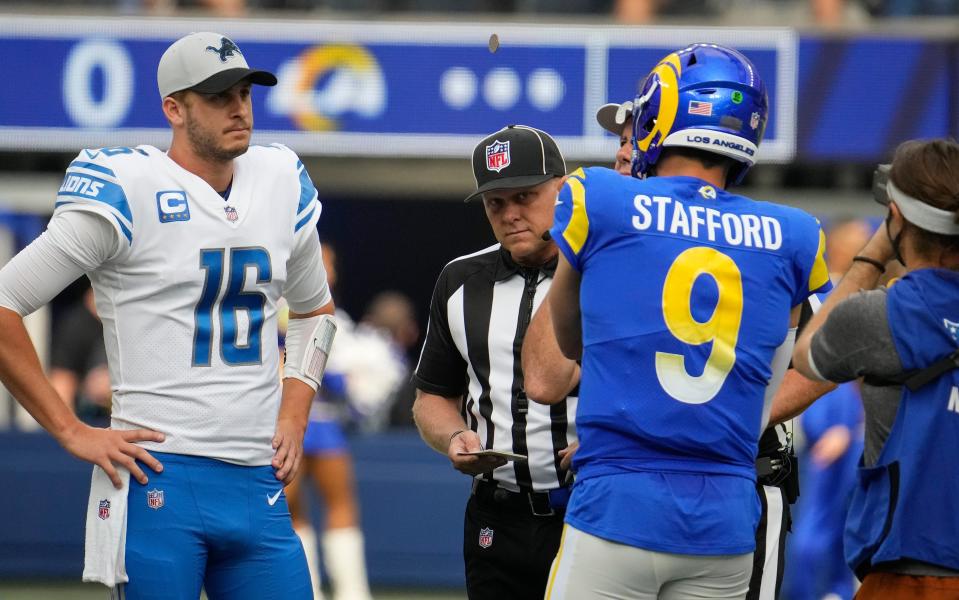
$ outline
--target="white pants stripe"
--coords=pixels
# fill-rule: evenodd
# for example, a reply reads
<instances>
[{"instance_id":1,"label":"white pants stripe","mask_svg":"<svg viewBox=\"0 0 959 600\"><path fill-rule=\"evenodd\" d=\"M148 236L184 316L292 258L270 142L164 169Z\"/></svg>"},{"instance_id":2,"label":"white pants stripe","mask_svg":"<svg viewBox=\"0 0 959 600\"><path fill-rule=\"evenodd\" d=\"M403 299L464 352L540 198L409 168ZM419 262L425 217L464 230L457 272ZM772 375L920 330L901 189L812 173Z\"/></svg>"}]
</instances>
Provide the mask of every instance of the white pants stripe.
<instances>
[{"instance_id":1,"label":"white pants stripe","mask_svg":"<svg viewBox=\"0 0 959 600\"><path fill-rule=\"evenodd\" d=\"M761 526L757 533L757 552L762 551L764 556L755 555L754 568L757 571L761 569L761 575L756 571L751 582L752 587L748 596L749 600L777 600L777 587L781 581L783 566L781 562L785 523L785 509L783 492L780 488L772 486L762 486L762 500L765 518L765 532Z\"/></svg>"}]
</instances>

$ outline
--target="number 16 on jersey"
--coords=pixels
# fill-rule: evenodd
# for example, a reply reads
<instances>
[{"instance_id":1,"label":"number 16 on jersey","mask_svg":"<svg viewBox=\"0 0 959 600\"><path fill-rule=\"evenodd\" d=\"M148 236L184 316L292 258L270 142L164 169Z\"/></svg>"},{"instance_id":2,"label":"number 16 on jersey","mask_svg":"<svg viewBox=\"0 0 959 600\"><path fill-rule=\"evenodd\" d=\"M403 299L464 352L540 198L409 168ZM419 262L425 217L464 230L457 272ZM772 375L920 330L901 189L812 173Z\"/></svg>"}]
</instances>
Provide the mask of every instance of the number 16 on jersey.
<instances>
[{"instance_id":1,"label":"number 16 on jersey","mask_svg":"<svg viewBox=\"0 0 959 600\"><path fill-rule=\"evenodd\" d=\"M220 353L224 363L233 366L262 363L262 331L266 298L262 292L243 291L247 268L254 268L256 285L271 282L272 276L270 256L267 250L261 247L229 248L229 259L224 265L225 248L200 250L199 268L205 272L204 287L195 310L195 327L192 366L210 366L213 342L213 317L215 310L219 313L220 335ZM246 342L242 344L238 315L243 310L248 318ZM228 283L221 298L220 296L225 266L229 271Z\"/></svg>"}]
</instances>

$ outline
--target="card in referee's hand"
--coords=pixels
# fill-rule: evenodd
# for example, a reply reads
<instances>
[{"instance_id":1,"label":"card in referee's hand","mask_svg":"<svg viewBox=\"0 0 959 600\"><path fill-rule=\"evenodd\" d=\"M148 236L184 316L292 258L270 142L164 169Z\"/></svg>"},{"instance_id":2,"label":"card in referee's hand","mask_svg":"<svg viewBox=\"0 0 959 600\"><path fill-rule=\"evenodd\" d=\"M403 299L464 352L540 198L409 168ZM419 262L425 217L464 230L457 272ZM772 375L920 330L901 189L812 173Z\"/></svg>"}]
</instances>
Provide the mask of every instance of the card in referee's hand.
<instances>
[{"instance_id":1,"label":"card in referee's hand","mask_svg":"<svg viewBox=\"0 0 959 600\"><path fill-rule=\"evenodd\" d=\"M491 456L504 458L508 461L524 461L529 460L527 456L499 450L486 449L484 450L469 452L459 452L456 454L464 456L470 455L477 456Z\"/></svg>"}]
</instances>

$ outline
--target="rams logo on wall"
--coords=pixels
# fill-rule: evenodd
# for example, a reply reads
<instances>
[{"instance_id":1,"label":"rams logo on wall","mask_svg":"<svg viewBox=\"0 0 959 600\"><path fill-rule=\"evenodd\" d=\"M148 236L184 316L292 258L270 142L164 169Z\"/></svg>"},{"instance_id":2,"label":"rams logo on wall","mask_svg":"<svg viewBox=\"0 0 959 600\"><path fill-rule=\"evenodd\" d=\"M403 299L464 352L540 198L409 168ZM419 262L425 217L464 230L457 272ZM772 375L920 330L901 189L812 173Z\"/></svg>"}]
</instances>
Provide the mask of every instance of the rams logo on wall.
<instances>
[{"instance_id":1,"label":"rams logo on wall","mask_svg":"<svg viewBox=\"0 0 959 600\"><path fill-rule=\"evenodd\" d=\"M281 64L276 75L280 83L269 93L268 108L275 114L288 116L300 130L325 131L338 129L338 118L350 112L367 119L380 117L386 107L387 95L386 85L379 63L367 49L354 45L325 45L308 48L296 57Z\"/></svg>"}]
</instances>

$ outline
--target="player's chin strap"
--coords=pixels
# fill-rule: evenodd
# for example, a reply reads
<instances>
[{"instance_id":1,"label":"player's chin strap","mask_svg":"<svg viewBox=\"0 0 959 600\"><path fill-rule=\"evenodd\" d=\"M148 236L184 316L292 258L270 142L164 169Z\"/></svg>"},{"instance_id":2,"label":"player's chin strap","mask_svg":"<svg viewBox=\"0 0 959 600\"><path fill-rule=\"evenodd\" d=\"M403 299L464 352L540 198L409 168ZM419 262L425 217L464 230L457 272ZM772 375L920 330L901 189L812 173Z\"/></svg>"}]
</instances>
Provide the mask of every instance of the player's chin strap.
<instances>
[{"instance_id":1,"label":"player's chin strap","mask_svg":"<svg viewBox=\"0 0 959 600\"><path fill-rule=\"evenodd\" d=\"M320 386L337 328L333 315L324 314L316 317L292 318L288 321L286 340L286 360L283 373L284 378L295 378L301 380L316 391Z\"/></svg>"}]
</instances>

